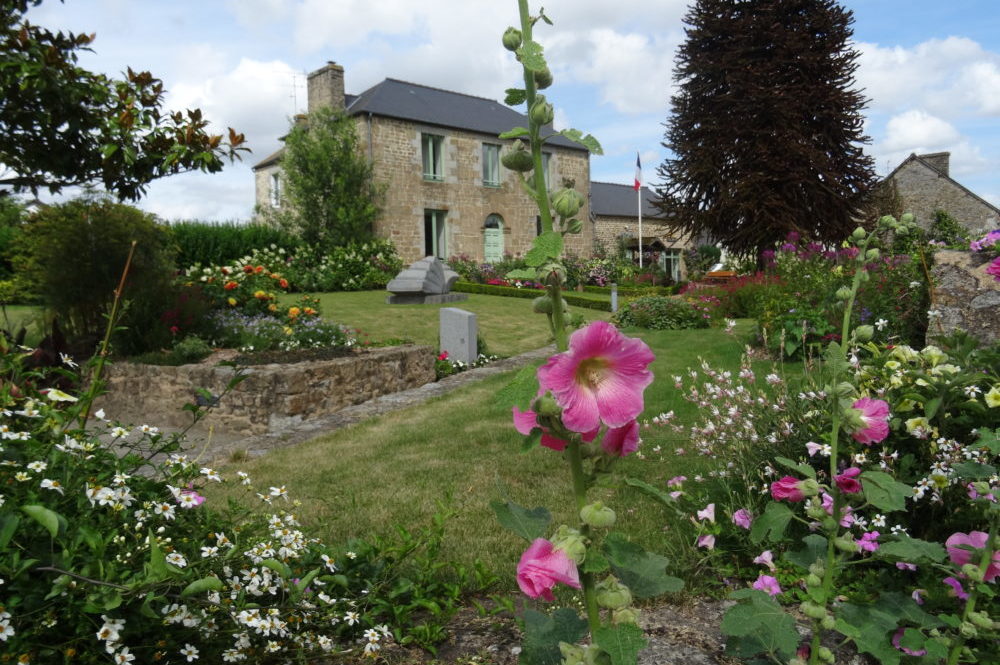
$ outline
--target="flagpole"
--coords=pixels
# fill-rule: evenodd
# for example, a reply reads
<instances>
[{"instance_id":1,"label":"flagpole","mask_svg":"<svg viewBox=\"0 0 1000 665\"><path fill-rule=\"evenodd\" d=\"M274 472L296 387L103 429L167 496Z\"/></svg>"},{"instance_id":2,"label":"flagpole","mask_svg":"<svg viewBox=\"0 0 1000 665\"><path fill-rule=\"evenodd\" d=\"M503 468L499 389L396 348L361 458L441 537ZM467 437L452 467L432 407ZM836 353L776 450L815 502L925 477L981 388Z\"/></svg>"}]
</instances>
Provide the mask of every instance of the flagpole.
<instances>
[{"instance_id":1,"label":"flagpole","mask_svg":"<svg viewBox=\"0 0 1000 665\"><path fill-rule=\"evenodd\" d=\"M639 250L639 266L641 270L643 267L643 248L642 241L643 237L642 224L642 202L641 183L637 193L638 226L639 244L638 246Z\"/></svg>"}]
</instances>

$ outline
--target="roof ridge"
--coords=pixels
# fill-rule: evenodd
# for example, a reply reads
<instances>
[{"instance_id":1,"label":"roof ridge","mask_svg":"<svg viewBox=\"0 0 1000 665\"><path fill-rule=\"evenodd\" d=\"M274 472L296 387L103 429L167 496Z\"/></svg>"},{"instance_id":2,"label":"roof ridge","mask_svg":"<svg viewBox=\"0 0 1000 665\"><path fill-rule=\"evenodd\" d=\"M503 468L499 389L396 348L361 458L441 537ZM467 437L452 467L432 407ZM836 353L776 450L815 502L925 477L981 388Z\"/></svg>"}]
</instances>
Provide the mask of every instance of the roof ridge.
<instances>
[{"instance_id":1,"label":"roof ridge","mask_svg":"<svg viewBox=\"0 0 1000 665\"><path fill-rule=\"evenodd\" d=\"M447 89L395 78L391 77L387 77L381 82L391 81L413 86L462 96L498 104L512 110L517 110L502 103L498 100L462 92ZM376 84L373 88L381 84Z\"/></svg>"}]
</instances>

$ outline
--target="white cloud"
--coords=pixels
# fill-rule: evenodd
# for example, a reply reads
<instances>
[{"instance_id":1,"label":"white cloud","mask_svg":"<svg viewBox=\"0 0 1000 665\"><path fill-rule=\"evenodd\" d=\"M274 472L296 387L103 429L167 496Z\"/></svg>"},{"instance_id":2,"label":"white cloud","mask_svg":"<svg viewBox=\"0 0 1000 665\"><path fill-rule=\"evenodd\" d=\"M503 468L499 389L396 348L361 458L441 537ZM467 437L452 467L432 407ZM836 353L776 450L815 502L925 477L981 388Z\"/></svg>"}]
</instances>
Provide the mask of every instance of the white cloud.
<instances>
[{"instance_id":1,"label":"white cloud","mask_svg":"<svg viewBox=\"0 0 1000 665\"><path fill-rule=\"evenodd\" d=\"M911 110L893 117L887 122L886 137L882 144L883 149L890 151L928 152L940 149L960 139L959 131L949 123L922 110Z\"/></svg>"}]
</instances>

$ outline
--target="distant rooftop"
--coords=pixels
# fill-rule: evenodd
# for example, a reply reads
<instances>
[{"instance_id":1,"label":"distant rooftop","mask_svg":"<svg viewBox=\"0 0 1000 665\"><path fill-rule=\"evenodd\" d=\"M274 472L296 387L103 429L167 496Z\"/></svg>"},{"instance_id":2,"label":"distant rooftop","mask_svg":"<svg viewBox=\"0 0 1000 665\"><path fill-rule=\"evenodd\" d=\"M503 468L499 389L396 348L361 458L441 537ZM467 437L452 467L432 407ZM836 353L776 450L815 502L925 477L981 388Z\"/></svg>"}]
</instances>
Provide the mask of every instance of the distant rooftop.
<instances>
[{"instance_id":1,"label":"distant rooftop","mask_svg":"<svg viewBox=\"0 0 1000 665\"><path fill-rule=\"evenodd\" d=\"M638 218L637 205L637 194L633 186L628 185L591 181L591 210L595 215L630 217ZM663 214L653 203L657 198L656 193L644 186L641 188L643 201L643 218L664 218Z\"/></svg>"}]
</instances>

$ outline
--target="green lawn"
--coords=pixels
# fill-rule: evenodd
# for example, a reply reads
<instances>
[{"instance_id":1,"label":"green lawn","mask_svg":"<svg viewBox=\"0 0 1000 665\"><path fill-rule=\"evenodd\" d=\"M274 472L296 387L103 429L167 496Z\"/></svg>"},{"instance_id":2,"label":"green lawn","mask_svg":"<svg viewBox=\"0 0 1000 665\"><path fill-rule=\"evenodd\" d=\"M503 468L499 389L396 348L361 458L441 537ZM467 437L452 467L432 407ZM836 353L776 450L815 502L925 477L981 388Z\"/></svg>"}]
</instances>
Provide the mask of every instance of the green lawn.
<instances>
[{"instance_id":1,"label":"green lawn","mask_svg":"<svg viewBox=\"0 0 1000 665\"><path fill-rule=\"evenodd\" d=\"M480 334L491 352L508 356L544 346L549 338L544 316L532 313L531 300L470 293L467 300L439 305L387 305L386 301L387 291L374 291L309 294L320 299L322 312L325 319L357 328L377 340L400 338L437 347L438 343L439 317L438 310L444 307L456 307L476 314ZM579 308L570 309L580 313L589 321L609 318L611 313ZM296 297L287 296L285 300L290 301Z\"/></svg>"},{"instance_id":2,"label":"green lawn","mask_svg":"<svg viewBox=\"0 0 1000 665\"><path fill-rule=\"evenodd\" d=\"M549 506L558 522L573 522L568 469L559 453L543 448L520 454L521 439L511 425L510 406L494 403L494 395L511 379L509 374L487 380L421 405L377 418L294 447L276 450L261 458L239 465L250 473L257 487L287 485L294 498L303 502L298 513L329 542L391 534L395 525L427 525L436 510L436 501L447 498L458 513L448 524L448 539L441 556L469 564L479 557L513 587L511 572L525 544L499 527L488 503L493 500L511 500L526 506ZM640 333L658 355L652 367L657 379L647 391L644 419L674 409L682 419L691 419L694 411L674 387L672 376L698 364L699 356L719 366L738 369L742 346L738 339L715 329ZM629 487L597 489L595 493L611 503L619 511L619 526L655 551L677 555L691 550L688 546L663 536L672 517ZM673 475L699 473L704 463L698 458L649 455L645 461L633 456L622 461L620 471L660 486ZM644 429L642 450L649 452L658 444L671 450L680 444L666 428Z\"/></svg>"}]
</instances>

